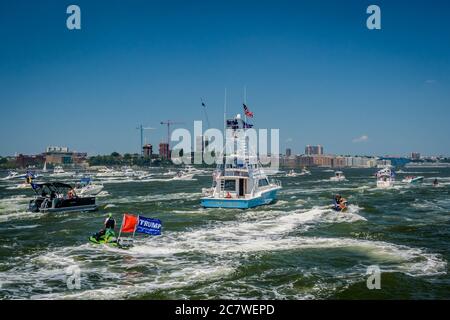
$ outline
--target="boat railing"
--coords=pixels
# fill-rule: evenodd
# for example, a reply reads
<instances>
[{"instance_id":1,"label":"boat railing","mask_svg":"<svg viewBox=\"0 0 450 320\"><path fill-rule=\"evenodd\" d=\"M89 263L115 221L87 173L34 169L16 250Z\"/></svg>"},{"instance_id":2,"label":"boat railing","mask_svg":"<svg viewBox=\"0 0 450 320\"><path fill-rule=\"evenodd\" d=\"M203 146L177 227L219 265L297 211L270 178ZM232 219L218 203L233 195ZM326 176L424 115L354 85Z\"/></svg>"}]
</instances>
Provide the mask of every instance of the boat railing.
<instances>
[{"instance_id":1,"label":"boat railing","mask_svg":"<svg viewBox=\"0 0 450 320\"><path fill-rule=\"evenodd\" d=\"M275 185L279 187L282 187L282 184L280 180L275 179L271 179L270 181L272 185Z\"/></svg>"}]
</instances>

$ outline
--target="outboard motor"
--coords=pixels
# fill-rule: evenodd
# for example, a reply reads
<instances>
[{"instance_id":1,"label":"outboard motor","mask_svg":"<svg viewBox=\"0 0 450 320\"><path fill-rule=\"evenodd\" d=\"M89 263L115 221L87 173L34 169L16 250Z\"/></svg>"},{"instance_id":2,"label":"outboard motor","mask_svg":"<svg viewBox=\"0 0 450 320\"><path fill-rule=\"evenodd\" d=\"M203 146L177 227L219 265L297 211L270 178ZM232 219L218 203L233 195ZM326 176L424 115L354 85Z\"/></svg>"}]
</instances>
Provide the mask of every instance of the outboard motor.
<instances>
[{"instance_id":1,"label":"outboard motor","mask_svg":"<svg viewBox=\"0 0 450 320\"><path fill-rule=\"evenodd\" d=\"M39 209L35 200L30 200L29 205L28 211L29 210L31 212L39 212Z\"/></svg>"}]
</instances>

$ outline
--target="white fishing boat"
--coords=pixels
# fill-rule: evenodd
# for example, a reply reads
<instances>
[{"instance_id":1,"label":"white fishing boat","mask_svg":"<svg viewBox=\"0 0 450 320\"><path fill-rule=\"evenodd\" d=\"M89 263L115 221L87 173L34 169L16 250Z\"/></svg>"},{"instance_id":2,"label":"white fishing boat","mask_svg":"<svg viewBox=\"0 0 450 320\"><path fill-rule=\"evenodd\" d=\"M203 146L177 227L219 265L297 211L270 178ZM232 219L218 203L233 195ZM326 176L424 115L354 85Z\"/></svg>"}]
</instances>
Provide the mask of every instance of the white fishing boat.
<instances>
[{"instance_id":1,"label":"white fishing boat","mask_svg":"<svg viewBox=\"0 0 450 320\"><path fill-rule=\"evenodd\" d=\"M194 175L195 174L182 171L180 171L171 179L174 180L192 180L194 176Z\"/></svg>"},{"instance_id":2,"label":"white fishing boat","mask_svg":"<svg viewBox=\"0 0 450 320\"><path fill-rule=\"evenodd\" d=\"M411 184L413 184L421 182L425 179L424 178L423 176L409 176L405 177L402 181L403 182Z\"/></svg>"},{"instance_id":3,"label":"white fishing boat","mask_svg":"<svg viewBox=\"0 0 450 320\"><path fill-rule=\"evenodd\" d=\"M393 186L395 182L395 172L390 168L392 167L385 167L385 168L381 170L376 173L377 183L377 187L380 188L389 188Z\"/></svg>"},{"instance_id":4,"label":"white fishing boat","mask_svg":"<svg viewBox=\"0 0 450 320\"><path fill-rule=\"evenodd\" d=\"M294 170L290 170L286 175L286 177L296 177L298 175Z\"/></svg>"},{"instance_id":5,"label":"white fishing boat","mask_svg":"<svg viewBox=\"0 0 450 320\"><path fill-rule=\"evenodd\" d=\"M343 172L341 171L335 171L335 175L331 177L330 176L330 181L334 181L337 182L346 180L346 178Z\"/></svg>"},{"instance_id":6,"label":"white fishing boat","mask_svg":"<svg viewBox=\"0 0 450 320\"><path fill-rule=\"evenodd\" d=\"M203 189L203 196L201 199L201 206L207 208L239 208L244 209L269 204L276 200L277 193L281 188L281 183L278 181L270 181L262 168L257 156L249 154L249 146L245 138L245 129L249 126L241 118L239 113L235 118L227 121L227 129L233 129L232 142L239 145L238 152L230 152L230 154L222 155L224 158L224 164L219 164L213 174L213 183L211 188Z\"/></svg>"}]
</instances>

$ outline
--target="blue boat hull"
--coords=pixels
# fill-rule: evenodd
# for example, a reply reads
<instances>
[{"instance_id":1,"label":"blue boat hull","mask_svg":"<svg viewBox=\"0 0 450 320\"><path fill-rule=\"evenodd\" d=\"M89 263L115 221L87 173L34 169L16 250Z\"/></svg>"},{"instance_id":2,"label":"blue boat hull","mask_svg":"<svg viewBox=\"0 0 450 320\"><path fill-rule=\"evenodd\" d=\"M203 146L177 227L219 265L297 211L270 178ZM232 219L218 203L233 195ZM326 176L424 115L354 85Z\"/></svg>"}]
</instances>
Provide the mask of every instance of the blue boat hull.
<instances>
[{"instance_id":1,"label":"blue boat hull","mask_svg":"<svg viewBox=\"0 0 450 320\"><path fill-rule=\"evenodd\" d=\"M249 199L227 199L205 198L201 198L201 206L207 208L233 208L246 209L269 204L276 200L276 196L279 189L274 189L263 193L260 197Z\"/></svg>"}]
</instances>

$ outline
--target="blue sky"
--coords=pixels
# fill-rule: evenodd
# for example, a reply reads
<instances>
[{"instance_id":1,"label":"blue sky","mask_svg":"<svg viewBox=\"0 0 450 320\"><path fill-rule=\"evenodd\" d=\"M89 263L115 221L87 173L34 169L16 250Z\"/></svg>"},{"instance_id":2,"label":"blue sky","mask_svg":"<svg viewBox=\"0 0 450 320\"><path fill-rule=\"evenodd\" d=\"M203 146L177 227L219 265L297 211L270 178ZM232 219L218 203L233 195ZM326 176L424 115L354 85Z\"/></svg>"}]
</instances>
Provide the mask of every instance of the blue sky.
<instances>
[{"instance_id":1,"label":"blue sky","mask_svg":"<svg viewBox=\"0 0 450 320\"><path fill-rule=\"evenodd\" d=\"M323 144L326 152L344 154L406 154L414 150L427 154L450 154L450 25L448 1L221 1L98 1L26 1L0 1L0 155L42 152L47 145L64 145L76 150L91 153L138 152L139 134L135 127L141 123L157 128L146 135L149 143L158 144L165 136L167 129L159 124L161 120L171 119L185 122L187 128L192 128L194 120L205 120L199 99L205 99L212 126L222 128L224 87L228 89L228 110L242 112L243 88L247 87L247 104L255 114L254 123L260 128L280 128L281 148L291 147L295 153L303 152L305 144ZM371 31L366 28L366 9L371 3L381 6L382 30ZM72 3L81 7L82 30L70 31L66 28L66 9Z\"/></svg>"}]
</instances>

